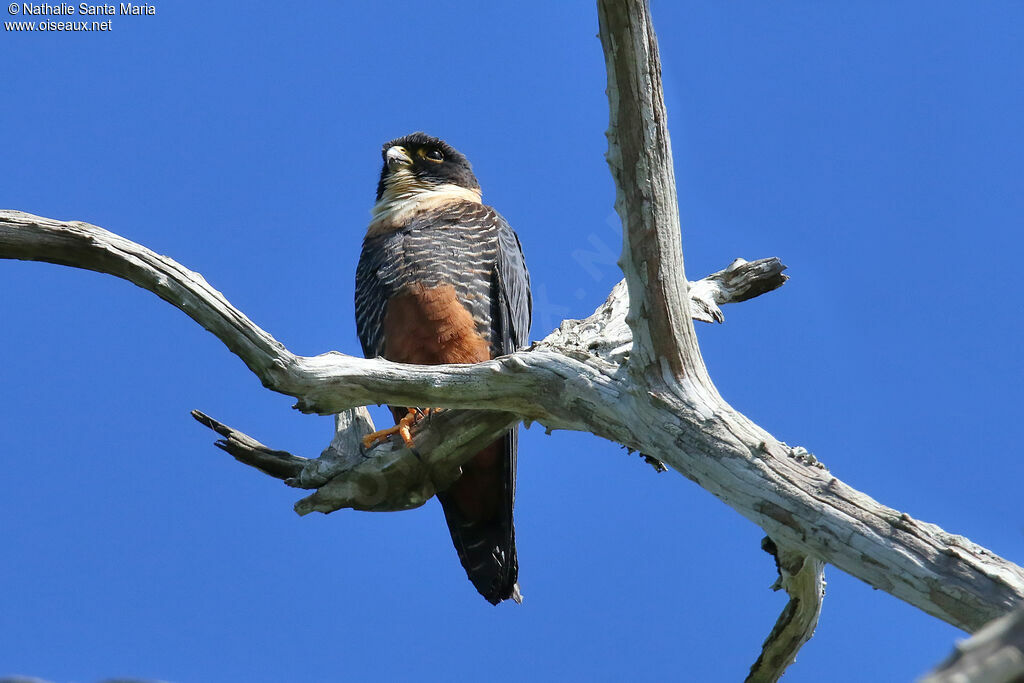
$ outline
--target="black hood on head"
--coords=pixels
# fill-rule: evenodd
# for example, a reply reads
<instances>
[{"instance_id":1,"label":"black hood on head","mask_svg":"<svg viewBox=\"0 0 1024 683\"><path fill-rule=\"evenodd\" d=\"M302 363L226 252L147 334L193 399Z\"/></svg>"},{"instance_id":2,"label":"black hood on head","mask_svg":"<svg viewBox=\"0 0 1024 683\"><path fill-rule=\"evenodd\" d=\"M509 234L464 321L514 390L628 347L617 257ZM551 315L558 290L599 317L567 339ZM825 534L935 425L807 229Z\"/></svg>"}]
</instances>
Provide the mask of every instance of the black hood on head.
<instances>
[{"instance_id":1,"label":"black hood on head","mask_svg":"<svg viewBox=\"0 0 1024 683\"><path fill-rule=\"evenodd\" d=\"M479 192L480 186L466 157L450 145L442 140L422 132L417 132L389 141L382 146L383 165L377 191L377 201L381 199L387 188L389 178L395 171L388 162L387 155L389 149L401 146L406 152L412 163L399 167L409 171L425 190L435 186L451 184Z\"/></svg>"}]
</instances>

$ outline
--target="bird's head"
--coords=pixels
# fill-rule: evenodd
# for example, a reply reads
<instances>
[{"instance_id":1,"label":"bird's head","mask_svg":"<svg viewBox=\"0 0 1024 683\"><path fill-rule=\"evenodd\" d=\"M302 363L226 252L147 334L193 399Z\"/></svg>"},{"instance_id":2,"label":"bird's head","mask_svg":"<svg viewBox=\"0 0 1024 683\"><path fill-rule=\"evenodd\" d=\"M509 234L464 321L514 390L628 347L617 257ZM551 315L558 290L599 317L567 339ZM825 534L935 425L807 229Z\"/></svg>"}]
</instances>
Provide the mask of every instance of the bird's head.
<instances>
[{"instance_id":1,"label":"bird's head","mask_svg":"<svg viewBox=\"0 0 1024 683\"><path fill-rule=\"evenodd\" d=\"M382 149L383 165L377 191L378 202L387 195L389 199L399 199L413 196L425 191L443 190L452 186L480 194L480 186L466 157L445 142L420 131L385 143Z\"/></svg>"}]
</instances>

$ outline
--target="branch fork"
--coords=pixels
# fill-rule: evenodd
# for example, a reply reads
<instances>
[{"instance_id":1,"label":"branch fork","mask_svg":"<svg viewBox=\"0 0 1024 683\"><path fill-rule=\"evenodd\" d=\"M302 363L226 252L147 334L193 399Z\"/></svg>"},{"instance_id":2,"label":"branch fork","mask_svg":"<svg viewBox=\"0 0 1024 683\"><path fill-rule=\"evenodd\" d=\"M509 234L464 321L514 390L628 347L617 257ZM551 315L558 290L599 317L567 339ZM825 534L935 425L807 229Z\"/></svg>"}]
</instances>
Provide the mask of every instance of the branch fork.
<instances>
[{"instance_id":1,"label":"branch fork","mask_svg":"<svg viewBox=\"0 0 1024 683\"><path fill-rule=\"evenodd\" d=\"M409 448L396 436L369 450L363 444L363 437L376 430L367 409L361 406L337 412L334 439L318 458L308 459L266 446L254 438L195 410L192 414L195 419L224 437L215 444L242 462L295 487L318 490L295 504L299 515L315 511L326 513L345 508L370 511L394 511L418 507L452 483L461 473L462 464L521 420L525 416L501 411L449 410L434 412L412 425L414 448ZM528 372L531 364L522 359L541 352L566 354L580 360L603 360L609 368L622 365L632 344L624 319L628 306L624 283L618 284L607 301L588 319L564 321L548 338L532 345L530 351L505 357L497 368L487 368L491 372ZM730 266L694 284L691 305L696 317L720 322L725 320L718 306L748 299L751 291L768 292L786 282L785 267L776 257L749 262L737 258ZM544 423L566 428L565 424L542 419ZM647 455L648 461L660 462Z\"/></svg>"}]
</instances>

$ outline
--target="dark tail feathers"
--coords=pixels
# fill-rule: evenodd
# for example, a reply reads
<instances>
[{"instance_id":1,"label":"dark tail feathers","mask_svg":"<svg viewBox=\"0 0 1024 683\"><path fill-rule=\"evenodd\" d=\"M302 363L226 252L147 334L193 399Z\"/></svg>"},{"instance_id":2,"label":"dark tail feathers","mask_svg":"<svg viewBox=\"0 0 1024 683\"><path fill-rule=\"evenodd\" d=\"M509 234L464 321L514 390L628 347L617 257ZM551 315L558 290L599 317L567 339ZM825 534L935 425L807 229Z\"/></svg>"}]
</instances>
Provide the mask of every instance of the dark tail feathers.
<instances>
[{"instance_id":1,"label":"dark tail feathers","mask_svg":"<svg viewBox=\"0 0 1024 683\"><path fill-rule=\"evenodd\" d=\"M512 512L514 500L517 439L517 429L513 430L475 458L474 462L465 467L463 477L446 491L438 494L458 556L469 578L479 592L491 603L496 605L504 600L523 601L517 584L518 568Z\"/></svg>"}]
</instances>

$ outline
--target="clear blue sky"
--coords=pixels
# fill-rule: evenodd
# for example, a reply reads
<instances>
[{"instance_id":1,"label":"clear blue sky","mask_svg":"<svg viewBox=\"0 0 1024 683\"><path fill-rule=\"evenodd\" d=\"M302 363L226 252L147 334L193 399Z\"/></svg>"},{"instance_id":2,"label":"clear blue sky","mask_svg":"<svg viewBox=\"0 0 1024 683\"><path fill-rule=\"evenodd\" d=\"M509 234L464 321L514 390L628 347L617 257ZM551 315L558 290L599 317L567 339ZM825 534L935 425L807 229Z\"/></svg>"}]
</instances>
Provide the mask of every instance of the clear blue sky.
<instances>
[{"instance_id":1,"label":"clear blue sky","mask_svg":"<svg viewBox=\"0 0 1024 683\"><path fill-rule=\"evenodd\" d=\"M504 680L741 680L783 605L759 529L677 473L660 474L596 436L531 429L522 436L516 516L524 605L489 606L475 593L459 566L437 503L397 514L340 513L299 518L290 510L299 493L232 461L187 413L198 408L275 446L312 457L329 439L331 419L297 414L289 398L269 392L213 337L156 297L115 278L51 265L3 261L0 265L0 521L0 674L29 674L60 682L131 676L171 681ZM1020 270L1024 208L1024 4L1007 2L963 3L667 2L654 2L679 187L687 273L696 279L736 258L782 257L793 279L779 292L727 309L725 325L699 328L704 357L725 398L779 438L814 451L838 477L887 504L1024 562L1019 413L1022 402ZM617 280L618 228L605 153L605 78L593 3L320 3L300 6L160 0L154 17L114 17L108 33L0 34L3 150L0 206L101 225L196 269L248 315L297 353L358 352L352 313L353 272L373 196L382 141L419 129L445 138L471 158L488 200L508 218L522 238L538 301L532 338L542 338L562 318L587 316ZM943 658L960 632L830 567L824 616L786 681L910 680Z\"/></svg>"}]
</instances>

